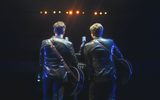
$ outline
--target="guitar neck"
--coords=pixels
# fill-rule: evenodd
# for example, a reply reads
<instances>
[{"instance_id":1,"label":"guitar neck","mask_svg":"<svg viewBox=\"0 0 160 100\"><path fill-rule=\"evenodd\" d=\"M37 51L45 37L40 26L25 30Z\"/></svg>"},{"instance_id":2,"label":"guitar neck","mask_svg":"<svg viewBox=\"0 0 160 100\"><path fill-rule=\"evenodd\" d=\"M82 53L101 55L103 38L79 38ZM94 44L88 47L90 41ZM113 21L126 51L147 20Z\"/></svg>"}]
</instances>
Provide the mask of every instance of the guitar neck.
<instances>
[{"instance_id":1,"label":"guitar neck","mask_svg":"<svg viewBox=\"0 0 160 100\"><path fill-rule=\"evenodd\" d=\"M74 78L75 79L77 80L77 78L73 72L72 70L71 72L71 70L62 57L62 61L64 66L68 73L70 73Z\"/></svg>"}]
</instances>

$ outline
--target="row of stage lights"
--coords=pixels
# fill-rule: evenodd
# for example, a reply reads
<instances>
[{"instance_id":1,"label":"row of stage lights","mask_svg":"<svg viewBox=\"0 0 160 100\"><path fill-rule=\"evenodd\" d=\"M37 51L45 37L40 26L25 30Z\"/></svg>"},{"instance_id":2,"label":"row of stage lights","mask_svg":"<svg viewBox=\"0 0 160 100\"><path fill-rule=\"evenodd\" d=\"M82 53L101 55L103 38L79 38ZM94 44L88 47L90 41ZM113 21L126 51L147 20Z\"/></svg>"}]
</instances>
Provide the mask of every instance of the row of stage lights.
<instances>
[{"instance_id":1,"label":"row of stage lights","mask_svg":"<svg viewBox=\"0 0 160 100\"><path fill-rule=\"evenodd\" d=\"M80 14L84 15L86 13L83 11L76 10L78 11L69 10L71 11L61 12L63 11L54 11L50 12L46 11L40 11L40 14L46 15L50 13L55 14L59 14L64 13L68 15L75 15L73 14L80 15ZM109 13L100 11L94 11L96 12L91 13L96 16L97 15L107 15Z\"/></svg>"}]
</instances>

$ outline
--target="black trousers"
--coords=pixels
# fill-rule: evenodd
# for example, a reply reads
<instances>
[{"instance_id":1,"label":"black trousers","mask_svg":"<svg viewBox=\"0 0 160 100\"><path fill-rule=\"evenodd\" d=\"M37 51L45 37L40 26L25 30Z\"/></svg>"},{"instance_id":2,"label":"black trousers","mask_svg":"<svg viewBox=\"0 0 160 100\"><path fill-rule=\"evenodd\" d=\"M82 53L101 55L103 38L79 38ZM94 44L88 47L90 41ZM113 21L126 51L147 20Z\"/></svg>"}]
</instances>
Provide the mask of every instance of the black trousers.
<instances>
[{"instance_id":1,"label":"black trousers","mask_svg":"<svg viewBox=\"0 0 160 100\"><path fill-rule=\"evenodd\" d=\"M107 77L99 77L95 78L90 84L89 91L89 100L115 100L115 86L114 82L111 78Z\"/></svg>"},{"instance_id":2,"label":"black trousers","mask_svg":"<svg viewBox=\"0 0 160 100\"><path fill-rule=\"evenodd\" d=\"M63 97L62 93L63 95L62 86L60 82L53 79L53 78L49 76L44 78L43 77L42 86L43 100L64 100L62 99Z\"/></svg>"},{"instance_id":3,"label":"black trousers","mask_svg":"<svg viewBox=\"0 0 160 100\"><path fill-rule=\"evenodd\" d=\"M43 78L42 82L42 86L43 100L74 100L74 97L70 96L68 92L66 91L65 90L66 85L64 84L62 84L62 82L52 78L53 77L49 76L44 78Z\"/></svg>"}]
</instances>

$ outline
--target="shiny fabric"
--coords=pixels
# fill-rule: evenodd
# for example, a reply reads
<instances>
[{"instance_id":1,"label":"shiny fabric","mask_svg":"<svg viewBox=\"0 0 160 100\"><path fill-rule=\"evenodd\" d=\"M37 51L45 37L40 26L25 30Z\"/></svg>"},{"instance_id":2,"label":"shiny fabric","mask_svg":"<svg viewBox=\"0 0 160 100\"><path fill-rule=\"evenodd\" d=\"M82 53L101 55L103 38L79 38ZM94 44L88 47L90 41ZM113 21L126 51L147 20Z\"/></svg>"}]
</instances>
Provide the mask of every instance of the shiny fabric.
<instances>
[{"instance_id":1,"label":"shiny fabric","mask_svg":"<svg viewBox=\"0 0 160 100\"><path fill-rule=\"evenodd\" d=\"M86 44L85 45L84 49L84 53L86 65L88 68L88 73L89 75L88 80L90 80L89 95L90 100L98 100L98 98L101 98L101 100L115 100L115 87L116 89L115 81L117 77L116 74L116 68L114 64L113 56L112 56L113 54L117 56L119 58L123 58L123 57L117 46L115 44L113 40L112 39L96 38L95 39L91 41ZM97 41L101 43L103 45L100 45Z\"/></svg>"},{"instance_id":2,"label":"shiny fabric","mask_svg":"<svg viewBox=\"0 0 160 100\"><path fill-rule=\"evenodd\" d=\"M55 69L56 69L61 66L63 66L61 62L59 61L62 60L58 58L56 53L54 52L53 51L50 46L52 45L48 42L47 38L46 40L43 40L42 43L40 51L40 65L41 67L45 67L44 69L46 68L50 70ZM67 65L71 67L76 66L78 65L78 61L75 55L74 49L71 42L70 42L66 40L65 39L52 37L51 39L50 37L51 42L53 42L53 44L59 52L65 61L66 61ZM47 75L47 72L46 72L43 74ZM44 70L42 71L47 71L45 70Z\"/></svg>"},{"instance_id":3,"label":"shiny fabric","mask_svg":"<svg viewBox=\"0 0 160 100\"><path fill-rule=\"evenodd\" d=\"M122 54L121 53L118 48L113 41L114 40L101 38L95 38L97 39L93 40L85 45L84 50L84 54L86 63L89 68L90 74L95 77L97 76L106 75L111 75L111 76L115 74L116 68L115 68L113 59L112 54L114 54L119 58L123 58ZM108 49L108 51L103 47L99 44L95 42L98 41Z\"/></svg>"},{"instance_id":4,"label":"shiny fabric","mask_svg":"<svg viewBox=\"0 0 160 100\"><path fill-rule=\"evenodd\" d=\"M50 70L57 69L61 67L64 67L62 63L59 61L61 60L57 55L52 49L51 47L51 42L54 45L65 61L69 67L76 67L78 65L78 61L75 55L74 49L71 42L66 40L62 38L51 37L50 40L52 40L49 43L48 39L42 41L42 44L40 50L40 63L42 74L43 96L43 100L72 100L72 99L66 91L65 93L65 89L63 85L62 86L62 82L52 77L52 73L48 72L49 69ZM46 70L47 68L48 70Z\"/></svg>"}]
</instances>

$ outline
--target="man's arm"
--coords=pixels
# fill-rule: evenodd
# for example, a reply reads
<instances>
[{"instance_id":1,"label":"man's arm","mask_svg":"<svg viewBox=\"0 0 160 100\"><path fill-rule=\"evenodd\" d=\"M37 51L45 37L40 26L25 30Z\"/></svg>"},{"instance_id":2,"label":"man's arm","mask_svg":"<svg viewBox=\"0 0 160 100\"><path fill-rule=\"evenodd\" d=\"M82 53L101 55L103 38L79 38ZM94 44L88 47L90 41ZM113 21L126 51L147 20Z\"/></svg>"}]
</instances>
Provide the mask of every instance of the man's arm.
<instances>
[{"instance_id":1,"label":"man's arm","mask_svg":"<svg viewBox=\"0 0 160 100\"><path fill-rule=\"evenodd\" d=\"M87 47L85 45L83 49L83 54L86 65L90 64L87 51Z\"/></svg>"},{"instance_id":2,"label":"man's arm","mask_svg":"<svg viewBox=\"0 0 160 100\"><path fill-rule=\"evenodd\" d=\"M70 52L68 59L69 58L71 64L75 67L77 67L78 63L78 60L75 54L75 52L72 44L70 44L69 48L69 52Z\"/></svg>"},{"instance_id":3,"label":"man's arm","mask_svg":"<svg viewBox=\"0 0 160 100\"><path fill-rule=\"evenodd\" d=\"M117 58L119 59L123 58L123 56L116 44L113 42L112 50L112 54Z\"/></svg>"},{"instance_id":4,"label":"man's arm","mask_svg":"<svg viewBox=\"0 0 160 100\"><path fill-rule=\"evenodd\" d=\"M40 50L39 53L40 51L39 56L39 64L41 68L40 68L41 70L44 65L44 50L46 43L45 39L44 41L43 39Z\"/></svg>"},{"instance_id":5,"label":"man's arm","mask_svg":"<svg viewBox=\"0 0 160 100\"><path fill-rule=\"evenodd\" d=\"M87 81L91 81L93 78L94 72L92 66L91 62L92 64L89 54L88 45L85 45L84 48L84 60L86 65L85 69L87 74L86 75Z\"/></svg>"},{"instance_id":6,"label":"man's arm","mask_svg":"<svg viewBox=\"0 0 160 100\"><path fill-rule=\"evenodd\" d=\"M37 81L40 82L42 78L42 72L43 74L42 70L43 72L44 60L44 41L42 41L41 47L39 51L39 63L38 70L37 74L38 72Z\"/></svg>"}]
</instances>

